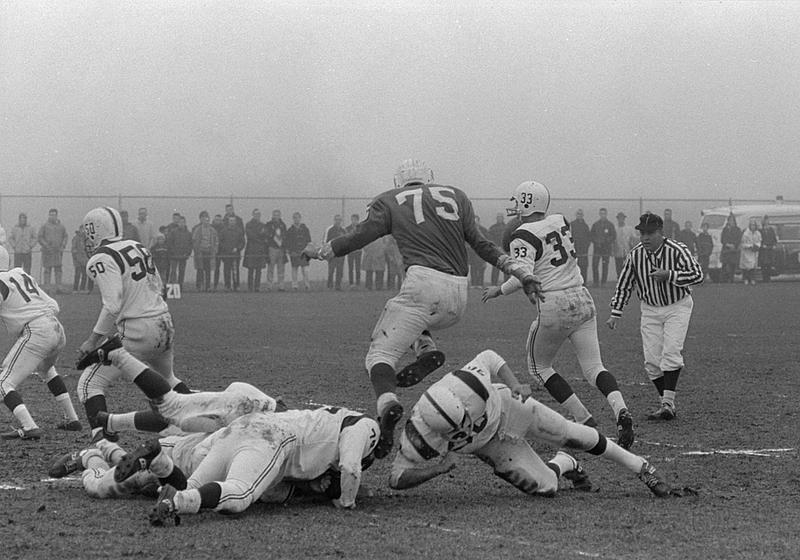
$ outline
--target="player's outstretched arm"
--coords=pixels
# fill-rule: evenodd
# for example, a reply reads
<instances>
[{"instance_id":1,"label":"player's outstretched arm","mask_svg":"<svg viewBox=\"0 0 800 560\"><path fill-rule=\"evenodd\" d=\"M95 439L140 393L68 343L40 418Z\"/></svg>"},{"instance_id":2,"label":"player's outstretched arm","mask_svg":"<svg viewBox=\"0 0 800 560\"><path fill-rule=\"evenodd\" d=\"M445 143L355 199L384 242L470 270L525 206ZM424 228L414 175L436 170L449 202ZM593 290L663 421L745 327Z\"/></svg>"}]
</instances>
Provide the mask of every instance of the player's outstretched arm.
<instances>
[{"instance_id":1,"label":"player's outstretched arm","mask_svg":"<svg viewBox=\"0 0 800 560\"><path fill-rule=\"evenodd\" d=\"M394 489L408 489L419 485L441 475L449 472L456 468L455 458L453 452L448 453L438 462L423 466L404 468L398 464L399 453L395 461L390 479L390 487Z\"/></svg>"}]
</instances>

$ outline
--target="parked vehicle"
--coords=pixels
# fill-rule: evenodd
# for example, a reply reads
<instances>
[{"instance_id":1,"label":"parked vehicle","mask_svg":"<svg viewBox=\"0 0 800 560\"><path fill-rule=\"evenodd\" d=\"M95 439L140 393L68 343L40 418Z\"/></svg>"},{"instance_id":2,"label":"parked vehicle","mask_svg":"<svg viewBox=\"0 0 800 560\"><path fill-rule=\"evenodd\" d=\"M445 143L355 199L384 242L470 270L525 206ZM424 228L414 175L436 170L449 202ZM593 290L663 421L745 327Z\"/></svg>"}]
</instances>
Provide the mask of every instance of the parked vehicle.
<instances>
[{"instance_id":1,"label":"parked vehicle","mask_svg":"<svg viewBox=\"0 0 800 560\"><path fill-rule=\"evenodd\" d=\"M726 206L703 210L701 224L708 224L708 231L715 243L709 260L710 276L713 281L717 281L721 267L720 258L720 236L729 215L733 214L738 227L743 230L747 228L751 219L756 220L760 229L764 216L768 216L770 224L775 230L778 240L776 260L776 270L777 274L788 273L800 273L800 205L776 204Z\"/></svg>"}]
</instances>

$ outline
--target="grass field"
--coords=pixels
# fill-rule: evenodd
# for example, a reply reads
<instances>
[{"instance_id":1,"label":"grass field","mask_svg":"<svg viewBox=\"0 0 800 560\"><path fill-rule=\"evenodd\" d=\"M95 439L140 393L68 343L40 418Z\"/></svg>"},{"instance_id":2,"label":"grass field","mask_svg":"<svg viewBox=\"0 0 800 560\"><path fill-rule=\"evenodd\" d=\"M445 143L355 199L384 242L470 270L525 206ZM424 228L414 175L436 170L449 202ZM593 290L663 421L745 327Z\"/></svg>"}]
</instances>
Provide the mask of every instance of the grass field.
<instances>
[{"instance_id":1,"label":"grass field","mask_svg":"<svg viewBox=\"0 0 800 560\"><path fill-rule=\"evenodd\" d=\"M376 495L360 501L355 511L340 511L325 503L298 502L283 506L255 505L238 517L211 513L185 517L180 528L151 528L146 520L152 501L143 499L97 501L87 497L76 478L56 483L41 482L53 457L88 445L88 433L59 433L52 428L59 420L46 388L33 377L21 387L23 397L47 435L38 442L0 441L0 485L23 488L0 491L1 558L129 558L222 559L257 558L600 558L797 558L800 552L800 478L798 474L800 367L800 283L781 282L768 285L706 285L695 290L695 308L685 352L687 366L678 390L678 419L668 424L648 423L644 415L656 405L655 392L642 370L636 301L628 307L621 328L613 332L601 325L600 336L605 365L615 374L636 420L637 440L632 450L651 459L672 484L696 488L698 497L658 500L634 476L590 455L578 454L600 491L588 494L566 489L553 499L529 497L492 475L491 469L472 457L460 457L456 471L405 493L387 488L389 461L379 462L365 473L364 481ZM362 365L371 329L389 292L313 292L244 294L190 294L170 302L177 330L176 372L194 388L221 389L233 380L248 381L298 407L310 402L344 405L373 413L373 395ZM525 370L524 342L533 311L521 295L481 304L478 291L472 291L468 312L459 325L435 334L450 369L463 364L485 347L497 350L518 373ZM58 295L69 342L61 360L72 391L78 374L69 368L76 348L90 330L99 308L99 295ZM600 422L603 433L615 434L611 411L598 391L590 388L580 375L570 348L564 347L557 366ZM132 386L115 386L108 402L116 410L140 408L145 400ZM438 373L401 396L408 408ZM611 289L593 291L603 323ZM121 444L131 447L145 438L134 434L124 436ZM550 395L537 388L535 397L552 406ZM12 416L4 409L2 421L9 424ZM555 451L538 446L544 457Z\"/></svg>"}]
</instances>

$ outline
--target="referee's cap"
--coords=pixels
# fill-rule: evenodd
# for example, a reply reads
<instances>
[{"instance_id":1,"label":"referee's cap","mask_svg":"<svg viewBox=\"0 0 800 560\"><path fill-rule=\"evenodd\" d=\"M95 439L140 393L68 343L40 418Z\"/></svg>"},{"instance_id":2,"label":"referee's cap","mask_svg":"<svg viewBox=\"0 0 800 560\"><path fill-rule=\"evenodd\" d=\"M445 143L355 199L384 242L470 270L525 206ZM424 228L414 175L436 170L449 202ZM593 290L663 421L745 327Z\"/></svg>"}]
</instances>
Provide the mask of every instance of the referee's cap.
<instances>
[{"instance_id":1,"label":"referee's cap","mask_svg":"<svg viewBox=\"0 0 800 560\"><path fill-rule=\"evenodd\" d=\"M663 229L663 219L656 214L648 212L640 215L639 224L634 228L644 233L651 233Z\"/></svg>"}]
</instances>

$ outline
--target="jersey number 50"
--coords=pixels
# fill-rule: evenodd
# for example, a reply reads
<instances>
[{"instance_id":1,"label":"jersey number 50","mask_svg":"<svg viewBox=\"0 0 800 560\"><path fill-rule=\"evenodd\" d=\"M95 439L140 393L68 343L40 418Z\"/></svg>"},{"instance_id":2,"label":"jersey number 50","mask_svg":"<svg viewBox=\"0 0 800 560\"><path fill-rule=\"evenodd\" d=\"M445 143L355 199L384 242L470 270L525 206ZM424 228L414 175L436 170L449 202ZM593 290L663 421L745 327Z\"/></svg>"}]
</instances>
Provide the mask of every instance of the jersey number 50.
<instances>
[{"instance_id":1,"label":"jersey number 50","mask_svg":"<svg viewBox=\"0 0 800 560\"><path fill-rule=\"evenodd\" d=\"M455 198L455 192L451 189L444 187L428 187L426 186L401 192L396 195L396 200L398 205L403 205L410 197L412 200L412 206L416 223L421 225L425 220L423 209L423 197L426 190L434 200L440 204L435 205L436 215L446 220L455 221L459 221L458 207Z\"/></svg>"}]
</instances>

